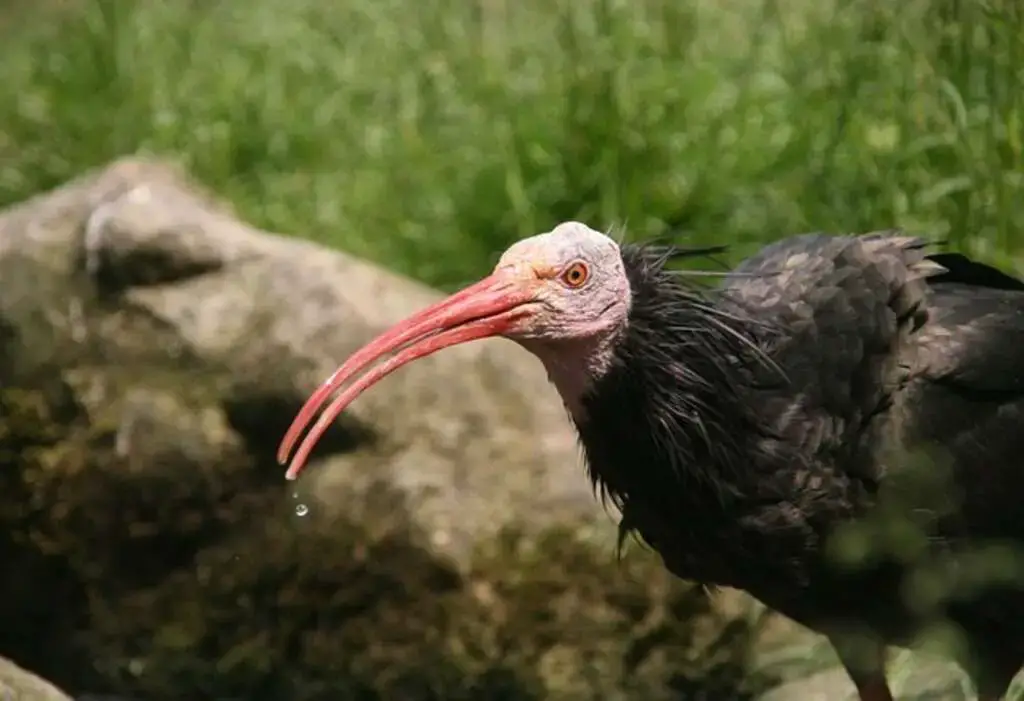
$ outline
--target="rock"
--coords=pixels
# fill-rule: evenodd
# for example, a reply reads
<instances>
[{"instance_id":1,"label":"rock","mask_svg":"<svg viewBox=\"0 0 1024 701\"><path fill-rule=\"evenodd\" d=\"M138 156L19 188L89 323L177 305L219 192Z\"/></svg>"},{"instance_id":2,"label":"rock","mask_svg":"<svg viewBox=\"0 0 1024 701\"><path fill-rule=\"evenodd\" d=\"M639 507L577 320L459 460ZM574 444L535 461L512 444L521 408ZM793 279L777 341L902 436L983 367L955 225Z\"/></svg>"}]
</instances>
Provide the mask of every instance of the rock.
<instances>
[{"instance_id":1,"label":"rock","mask_svg":"<svg viewBox=\"0 0 1024 701\"><path fill-rule=\"evenodd\" d=\"M806 651L815 639L729 591L712 596L668 575L655 555L635 546L617 560L613 519L598 505L581 470L574 434L538 362L500 339L453 349L404 368L358 401L323 439L301 481L288 484L274 458L277 443L302 401L343 358L395 321L438 298L438 293L340 253L248 227L171 165L128 158L0 214L0 547L0 648L75 694L86 690L157 701L187 698L390 699L747 699L772 689L776 676L800 677L783 688L796 699L822 687L837 700L853 690L834 662L795 675L763 655L780 641Z\"/></svg>"},{"instance_id":2,"label":"rock","mask_svg":"<svg viewBox=\"0 0 1024 701\"><path fill-rule=\"evenodd\" d=\"M0 657L0 701L72 701L69 697L51 684L28 672L10 661Z\"/></svg>"},{"instance_id":3,"label":"rock","mask_svg":"<svg viewBox=\"0 0 1024 701\"><path fill-rule=\"evenodd\" d=\"M0 214L0 465L1 562L12 575L0 579L0 647L74 693L99 692L158 701L186 698L368 698L649 699L742 697L757 685L743 667L754 630L737 598L728 612L699 590L669 576L653 554L634 547L618 562L613 521L591 494L564 410L536 361L507 341L482 342L433 356L392 376L353 406L321 444L301 481L288 484L274 458L276 444L302 401L344 357L399 318L438 298L438 293L338 252L247 227L170 165L130 158Z\"/></svg>"},{"instance_id":4,"label":"rock","mask_svg":"<svg viewBox=\"0 0 1024 701\"><path fill-rule=\"evenodd\" d=\"M49 349L54 361L71 370L69 377L91 416L100 411L117 421L130 451L135 417L169 381L176 396L182 367L205 378L195 391L205 392L224 430L208 437L211 451L238 449L235 435L251 436L253 427L280 429L303 398L351 352L392 323L438 297L435 292L351 258L296 239L258 232L240 223L168 167L127 160L6 213L0 220L0 270L5 278L3 312ZM503 341L489 341L435 356L389 379L350 411L344 426L318 453L323 464L302 487L323 498L321 508L340 507L336 492L352 492L354 482L385 480L416 500L417 517L447 549L463 546L500 525L492 510L499 503L538 522L561 521L566 511L595 513L587 484L580 478L575 443L561 407L535 361ZM264 432L260 456L270 460L281 430ZM364 448L375 442L372 453L387 458L368 468ZM47 324L28 321L45 312ZM103 371L115 364L120 376Z\"/></svg>"}]
</instances>

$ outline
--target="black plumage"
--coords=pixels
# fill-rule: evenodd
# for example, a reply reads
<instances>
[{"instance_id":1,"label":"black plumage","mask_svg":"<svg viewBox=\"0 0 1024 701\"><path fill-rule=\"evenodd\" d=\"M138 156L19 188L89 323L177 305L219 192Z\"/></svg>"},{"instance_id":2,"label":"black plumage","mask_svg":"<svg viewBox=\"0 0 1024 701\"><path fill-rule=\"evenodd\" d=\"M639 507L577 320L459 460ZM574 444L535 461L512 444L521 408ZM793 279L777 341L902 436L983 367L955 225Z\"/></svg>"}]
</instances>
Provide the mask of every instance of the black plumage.
<instances>
[{"instance_id":1,"label":"black plumage","mask_svg":"<svg viewBox=\"0 0 1024 701\"><path fill-rule=\"evenodd\" d=\"M878 658L854 656L845 635L865 627L886 643L907 644L925 618L909 588L917 566L930 566L962 581L975 565L968 552L981 547L1024 545L1024 519L1016 513L1024 472L1024 282L958 254L931 252L925 241L891 231L855 236L801 235L774 243L740 265L719 288L707 289L669 266L671 247L624 244L622 254L633 298L627 325L615 342L611 365L584 396L585 419L577 421L591 477L600 492L621 507L623 535L634 533L659 552L668 568L682 579L742 589L793 619L831 637L864 699L890 699ZM952 597L939 611L963 629L975 655L959 658L985 699L1000 699L1024 660L1024 590L1013 580ZM892 553L857 567L843 567L832 555L845 527L883 515L919 531L914 564Z\"/></svg>"}]
</instances>

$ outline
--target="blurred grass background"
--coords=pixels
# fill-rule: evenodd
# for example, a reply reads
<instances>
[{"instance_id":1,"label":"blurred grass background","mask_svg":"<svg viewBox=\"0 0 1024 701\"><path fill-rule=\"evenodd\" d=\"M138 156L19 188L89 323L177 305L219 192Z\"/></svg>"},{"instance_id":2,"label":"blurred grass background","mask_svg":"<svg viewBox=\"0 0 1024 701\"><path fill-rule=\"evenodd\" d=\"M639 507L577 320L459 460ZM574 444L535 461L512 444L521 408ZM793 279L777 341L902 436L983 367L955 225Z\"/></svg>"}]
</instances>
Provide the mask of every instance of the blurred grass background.
<instances>
[{"instance_id":1,"label":"blurred grass background","mask_svg":"<svg viewBox=\"0 0 1024 701\"><path fill-rule=\"evenodd\" d=\"M900 225L1002 263L1024 244L1024 7L1015 0L798 0L146 0L0 0L0 205L12 203L124 154L138 151L180 157L196 176L234 202L242 215L259 226L322 241L447 289L483 273L510 241L575 217L600 228L625 224L636 238L678 231L689 241L730 243L737 256L781 235L814 229L849 231Z\"/></svg>"}]
</instances>

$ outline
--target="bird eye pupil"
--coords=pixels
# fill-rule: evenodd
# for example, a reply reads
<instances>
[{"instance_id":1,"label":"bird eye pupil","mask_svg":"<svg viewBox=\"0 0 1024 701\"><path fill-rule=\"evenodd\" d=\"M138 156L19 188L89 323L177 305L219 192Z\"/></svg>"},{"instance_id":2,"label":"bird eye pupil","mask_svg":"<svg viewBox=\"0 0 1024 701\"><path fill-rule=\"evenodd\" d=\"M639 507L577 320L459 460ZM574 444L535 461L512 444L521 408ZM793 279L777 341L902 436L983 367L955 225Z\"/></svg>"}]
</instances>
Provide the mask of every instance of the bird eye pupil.
<instances>
[{"instance_id":1,"label":"bird eye pupil","mask_svg":"<svg viewBox=\"0 0 1024 701\"><path fill-rule=\"evenodd\" d=\"M562 274L562 279L568 286L577 287L583 284L587 278L587 269L585 265L581 263L575 263Z\"/></svg>"}]
</instances>

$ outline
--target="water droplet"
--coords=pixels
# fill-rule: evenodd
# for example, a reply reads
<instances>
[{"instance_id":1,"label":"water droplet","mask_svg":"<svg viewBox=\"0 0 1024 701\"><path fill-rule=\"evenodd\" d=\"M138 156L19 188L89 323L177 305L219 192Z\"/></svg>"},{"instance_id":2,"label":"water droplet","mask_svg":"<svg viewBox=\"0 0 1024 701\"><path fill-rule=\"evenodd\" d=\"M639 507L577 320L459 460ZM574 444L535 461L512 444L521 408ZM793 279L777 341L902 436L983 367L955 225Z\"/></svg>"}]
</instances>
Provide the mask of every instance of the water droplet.
<instances>
[{"instance_id":1,"label":"water droplet","mask_svg":"<svg viewBox=\"0 0 1024 701\"><path fill-rule=\"evenodd\" d=\"M300 504L295 507L295 512L297 516L302 517L308 514L309 508L304 504Z\"/></svg>"}]
</instances>

